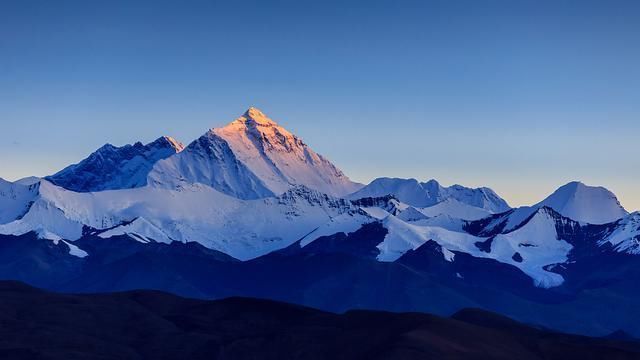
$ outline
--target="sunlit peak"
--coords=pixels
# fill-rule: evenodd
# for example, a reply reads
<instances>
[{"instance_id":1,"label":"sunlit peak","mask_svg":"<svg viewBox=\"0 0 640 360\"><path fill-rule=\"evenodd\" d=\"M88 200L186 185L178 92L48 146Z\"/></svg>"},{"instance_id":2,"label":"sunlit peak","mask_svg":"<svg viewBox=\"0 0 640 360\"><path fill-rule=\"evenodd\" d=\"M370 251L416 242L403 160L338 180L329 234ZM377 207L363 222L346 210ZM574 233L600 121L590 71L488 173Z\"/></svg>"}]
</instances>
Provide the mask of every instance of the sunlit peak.
<instances>
[{"instance_id":1,"label":"sunlit peak","mask_svg":"<svg viewBox=\"0 0 640 360\"><path fill-rule=\"evenodd\" d=\"M250 107L243 115L239 120L243 120L245 121L250 120L260 125L275 125L276 123L265 115L262 111L254 107Z\"/></svg>"}]
</instances>

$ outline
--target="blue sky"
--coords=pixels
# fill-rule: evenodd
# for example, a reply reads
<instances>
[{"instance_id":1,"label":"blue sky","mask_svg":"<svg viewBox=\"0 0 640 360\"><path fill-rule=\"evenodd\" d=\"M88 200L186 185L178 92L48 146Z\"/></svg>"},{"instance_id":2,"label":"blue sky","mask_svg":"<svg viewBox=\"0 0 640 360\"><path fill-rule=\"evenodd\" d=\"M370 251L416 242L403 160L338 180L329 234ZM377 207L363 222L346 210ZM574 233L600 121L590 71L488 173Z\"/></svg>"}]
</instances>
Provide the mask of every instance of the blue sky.
<instances>
[{"instance_id":1,"label":"blue sky","mask_svg":"<svg viewBox=\"0 0 640 360\"><path fill-rule=\"evenodd\" d=\"M29 175L46 175L77 161L106 142L120 145L137 141L149 141L166 134L188 143L211 127L223 126L253 104L302 138L316 150L331 159L351 177L365 183L378 176L412 177L473 186L490 186L514 205L534 203L561 185L574 179L611 188L629 210L640 209L638 138L640 120L640 1L609 1L315 1L24 1L0 1L0 124L3 136L0 146L0 178L15 179Z\"/></svg>"}]
</instances>

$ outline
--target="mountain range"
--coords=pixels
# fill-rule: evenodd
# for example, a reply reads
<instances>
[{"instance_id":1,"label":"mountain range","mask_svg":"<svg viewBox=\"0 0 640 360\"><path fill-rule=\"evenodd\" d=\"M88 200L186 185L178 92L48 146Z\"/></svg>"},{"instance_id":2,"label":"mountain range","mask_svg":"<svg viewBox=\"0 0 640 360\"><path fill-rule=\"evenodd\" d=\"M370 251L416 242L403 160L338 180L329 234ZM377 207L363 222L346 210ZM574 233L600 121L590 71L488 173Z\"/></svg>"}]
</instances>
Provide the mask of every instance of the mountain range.
<instances>
[{"instance_id":1,"label":"mountain range","mask_svg":"<svg viewBox=\"0 0 640 360\"><path fill-rule=\"evenodd\" d=\"M351 181L340 169L260 111L252 107L227 126L210 130L186 146L166 135L147 145L104 146L83 160L50 176L9 182L0 179L0 278L20 280L52 290L83 292L156 289L194 297L254 296L286 301L338 312L356 308L401 311L426 311L447 316L463 308L476 307L494 311L525 322L559 330L599 336L621 332L640 338L640 310L636 305L640 297L640 213L628 213L609 190L576 182L567 183L534 206L513 208L492 189L441 185L435 179L424 182L413 179L379 178L366 185Z\"/></svg>"}]
</instances>

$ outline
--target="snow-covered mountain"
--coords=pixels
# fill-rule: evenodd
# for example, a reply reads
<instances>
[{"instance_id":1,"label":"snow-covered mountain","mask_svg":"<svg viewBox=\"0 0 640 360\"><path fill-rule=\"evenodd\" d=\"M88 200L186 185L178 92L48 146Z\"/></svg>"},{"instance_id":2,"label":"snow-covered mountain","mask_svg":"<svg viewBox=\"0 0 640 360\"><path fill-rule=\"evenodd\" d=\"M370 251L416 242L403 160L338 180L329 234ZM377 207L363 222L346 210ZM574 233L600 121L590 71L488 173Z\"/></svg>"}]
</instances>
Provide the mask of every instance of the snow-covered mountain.
<instances>
[{"instance_id":1,"label":"snow-covered mountain","mask_svg":"<svg viewBox=\"0 0 640 360\"><path fill-rule=\"evenodd\" d=\"M164 160L159 161L148 175L148 183L153 186L174 189L196 183L209 186L223 193L242 199L255 199L273 196L274 192L269 189L262 180L237 158L227 142L212 131L209 131L186 147L182 152Z\"/></svg>"},{"instance_id":2,"label":"snow-covered mountain","mask_svg":"<svg viewBox=\"0 0 640 360\"><path fill-rule=\"evenodd\" d=\"M300 185L328 194L338 196L349 194L359 189L363 185L351 181L346 175L328 160L315 152L298 137L280 126L257 109L252 107L245 112L242 116L223 128L213 129L214 133L226 140L238 159L242 162L253 172L275 193L281 193L287 190L291 184Z\"/></svg>"},{"instance_id":3,"label":"snow-covered mountain","mask_svg":"<svg viewBox=\"0 0 640 360\"><path fill-rule=\"evenodd\" d=\"M612 245L616 251L640 255L640 212L634 212L625 217L617 222L615 230L608 236L603 239L599 242L602 246L607 243Z\"/></svg>"},{"instance_id":4,"label":"snow-covered mountain","mask_svg":"<svg viewBox=\"0 0 640 360\"><path fill-rule=\"evenodd\" d=\"M444 187L434 180L430 180L422 183L414 179L384 178L378 178L373 181L361 189L349 195L349 198L354 199L369 197L381 197L387 195L392 195L399 200L407 204L418 207L429 207L446 200L451 199L455 200L461 203L485 210L490 213L498 213L506 211L510 209L509 205L492 190L485 187L473 189L458 185L454 185L449 187Z\"/></svg>"},{"instance_id":5,"label":"snow-covered mountain","mask_svg":"<svg viewBox=\"0 0 640 360\"><path fill-rule=\"evenodd\" d=\"M349 180L341 171L254 107L224 128L212 129L185 147L166 136L144 146L139 143L118 148L106 145L83 161L45 179L27 178L12 183L0 179L0 277L40 283L53 289L80 291L116 291L146 287L208 298L216 297L261 295L339 311L364 305L391 311L435 310L448 314L465 306L492 308L531 322L540 320L569 331L580 330L567 325L563 316L571 313L577 324L593 324L598 335L626 328L640 335L640 328L627 314L638 314L640 263L640 213L628 214L611 191L574 182L563 186L534 206L512 208L490 188L444 187L434 180L379 178L364 187Z\"/></svg>"},{"instance_id":6,"label":"snow-covered mountain","mask_svg":"<svg viewBox=\"0 0 640 360\"><path fill-rule=\"evenodd\" d=\"M174 187L187 183L202 183L213 187L222 192L245 199L255 199L283 193L295 185L301 185L335 196L347 195L363 186L353 182L328 160L316 153L299 138L280 126L257 109L252 107L240 117L224 127L212 129L193 143L182 153L158 163L149 175L149 182L157 186Z\"/></svg>"},{"instance_id":7,"label":"snow-covered mountain","mask_svg":"<svg viewBox=\"0 0 640 360\"><path fill-rule=\"evenodd\" d=\"M558 189L548 197L534 206L536 208L546 206L552 208L561 214L574 220L594 224L603 224L613 222L626 216L628 213L622 206L614 194L610 191L603 187L598 187L588 186L580 182L571 182Z\"/></svg>"},{"instance_id":8,"label":"snow-covered mountain","mask_svg":"<svg viewBox=\"0 0 640 360\"><path fill-rule=\"evenodd\" d=\"M78 192L90 192L141 187L147 184L147 175L157 161L167 158L183 150L183 144L170 137L165 136L145 145L139 142L132 145L127 145L120 147L116 147L110 144L105 145L77 164L71 165L57 173L46 178L50 182L64 188Z\"/></svg>"},{"instance_id":9,"label":"snow-covered mountain","mask_svg":"<svg viewBox=\"0 0 640 360\"><path fill-rule=\"evenodd\" d=\"M12 183L0 178L0 225L21 217L26 213L38 194L39 187L39 183L33 184L29 183L25 185L20 182Z\"/></svg>"},{"instance_id":10,"label":"snow-covered mountain","mask_svg":"<svg viewBox=\"0 0 640 360\"><path fill-rule=\"evenodd\" d=\"M244 200L229 196L203 184L193 184L176 190L152 187L147 187L89 193L72 192L43 180L37 185L32 185L33 191L14 200L11 196L2 199L2 208L17 210L3 214L5 220L0 227L0 234L19 235L34 231L43 239L76 241L89 231L104 237L128 234L139 240L194 242L244 260L256 257L289 245L335 218L343 215L358 223L364 223L368 216L348 201L330 196L302 186L295 186L280 196L253 200Z\"/></svg>"},{"instance_id":11,"label":"snow-covered mountain","mask_svg":"<svg viewBox=\"0 0 640 360\"><path fill-rule=\"evenodd\" d=\"M492 215L478 222L483 224L480 233L485 234L493 234L499 232L511 231L519 226L533 214L541 208L548 207L554 210L566 218L586 224L594 224L599 225L613 223L627 216L628 212L622 207L614 194L605 188L589 186L579 182L571 182L562 186L542 201L532 206L525 206L513 209L503 213Z\"/></svg>"},{"instance_id":12,"label":"snow-covered mountain","mask_svg":"<svg viewBox=\"0 0 640 360\"><path fill-rule=\"evenodd\" d=\"M516 267L532 278L536 285L545 288L559 286L564 280L561 275L552 271L553 266L567 262L569 253L573 246L559 235L557 226L572 221L562 217L549 207L542 207L535 212L518 228L512 231L488 236L473 234L451 225L452 217L445 215L449 220L448 224L428 223L439 218L428 218L428 220L406 221L402 219L402 212L395 215L388 212L374 211L369 208L365 209L370 215L379 219L388 233L377 246L379 250L378 261L394 262L410 250L416 250L429 241L434 241L443 248L443 255L447 261L454 261L454 253L459 252L471 255L478 258L487 258Z\"/></svg>"},{"instance_id":13,"label":"snow-covered mountain","mask_svg":"<svg viewBox=\"0 0 640 360\"><path fill-rule=\"evenodd\" d=\"M146 145L139 143L118 148L106 145L81 162L45 179L29 178L12 183L0 179L0 234L15 236L34 233L40 238L65 243L73 253L91 257L91 252L71 243L91 236L104 239L127 237L141 243L196 243L243 261L259 257L299 243L299 247L319 247L318 239L357 232L376 224L383 230L365 244L374 245L368 250L379 262L394 262L428 243L437 245L446 262L453 262L461 254L511 267L531 278L535 285L546 288L561 286L567 274L560 270L568 268L578 252L589 246L602 252L611 251L627 255L640 254L640 215L628 214L609 190L576 182L567 184L536 205L512 209L490 188L471 189L458 185L444 187L434 180L421 183L414 179L378 178L365 187L351 181L329 161L317 154L299 139L254 108L250 108L245 114L225 127L210 130L185 148L173 139L164 137Z\"/></svg>"},{"instance_id":14,"label":"snow-covered mountain","mask_svg":"<svg viewBox=\"0 0 640 360\"><path fill-rule=\"evenodd\" d=\"M545 223L541 226L534 215L528 224L511 233L494 236L488 252L482 245L490 239L428 221L445 215L452 219L452 214L439 212L432 218L424 214L425 209L411 207L392 198L355 202L333 197L300 185L293 187L280 196L261 199L244 200L229 196L203 184L193 184L175 189L147 187L90 193L79 193L66 190L43 180L37 185L31 185L31 196L16 197L13 208L28 209L22 214L14 211L15 219L0 226L0 234L20 235L34 230L44 239L75 241L86 235L88 230L104 238L127 234L138 241L183 242L194 241L242 260L254 258L287 246L297 240L304 238L303 244L309 244L319 237L355 231L365 224L378 221L388 230L388 235L378 245L380 261L395 261L407 251L415 249L432 239L449 251L459 251L478 257L486 257L515 266L529 275L541 286L557 286L563 279L544 269L562 260L571 247L560 243L553 247L558 237L548 229L554 226ZM522 259L516 262L516 251Z\"/></svg>"},{"instance_id":15,"label":"snow-covered mountain","mask_svg":"<svg viewBox=\"0 0 640 360\"><path fill-rule=\"evenodd\" d=\"M90 229L103 237L128 234L140 239L159 241L197 242L240 259L250 259L286 246L336 217L343 215L355 218L361 224L367 216L348 201L330 196L302 186L295 186L279 196L262 199L244 200L229 196L203 184L193 184L176 190L150 187L87 193L72 192L43 180L37 185L32 185L33 191L14 200L10 197L3 199L2 207L16 210L10 213L3 214L5 220L0 227L0 234L22 235L33 230L43 238L52 240L63 239L73 241L81 238Z\"/></svg>"}]
</instances>

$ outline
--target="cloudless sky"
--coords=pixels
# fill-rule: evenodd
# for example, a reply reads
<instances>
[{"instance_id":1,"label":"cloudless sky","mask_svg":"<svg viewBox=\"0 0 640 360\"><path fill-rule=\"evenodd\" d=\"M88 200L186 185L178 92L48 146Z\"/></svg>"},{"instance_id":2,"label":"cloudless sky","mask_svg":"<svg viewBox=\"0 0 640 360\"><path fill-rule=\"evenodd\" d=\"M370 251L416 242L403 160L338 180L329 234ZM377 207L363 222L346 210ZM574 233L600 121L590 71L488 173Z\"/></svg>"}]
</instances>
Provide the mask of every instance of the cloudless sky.
<instances>
[{"instance_id":1,"label":"cloudless sky","mask_svg":"<svg viewBox=\"0 0 640 360\"><path fill-rule=\"evenodd\" d=\"M187 144L210 128L224 125L255 105L339 166L349 177L365 183L379 176L434 178L446 185L491 186L513 206L535 203L563 184L574 179L613 190L628 210L640 209L640 0L562 1L477 0L407 1L63 1L0 0L0 176L7 179L50 174L83 158L106 142L119 145L171 135Z\"/></svg>"}]
</instances>

